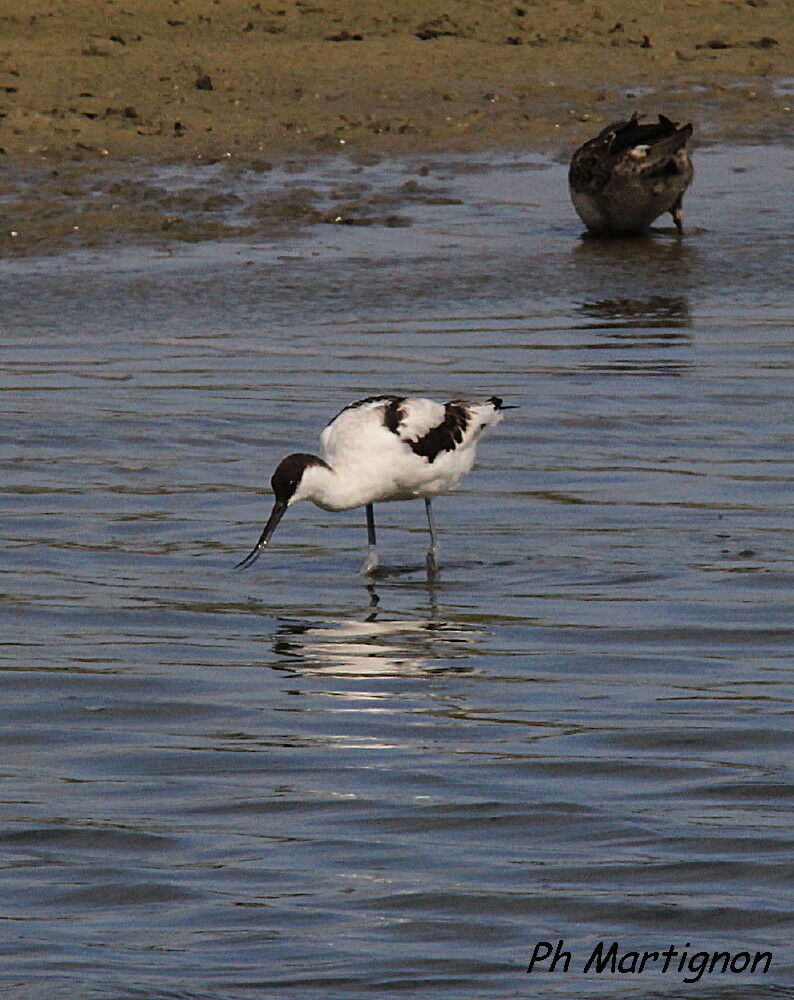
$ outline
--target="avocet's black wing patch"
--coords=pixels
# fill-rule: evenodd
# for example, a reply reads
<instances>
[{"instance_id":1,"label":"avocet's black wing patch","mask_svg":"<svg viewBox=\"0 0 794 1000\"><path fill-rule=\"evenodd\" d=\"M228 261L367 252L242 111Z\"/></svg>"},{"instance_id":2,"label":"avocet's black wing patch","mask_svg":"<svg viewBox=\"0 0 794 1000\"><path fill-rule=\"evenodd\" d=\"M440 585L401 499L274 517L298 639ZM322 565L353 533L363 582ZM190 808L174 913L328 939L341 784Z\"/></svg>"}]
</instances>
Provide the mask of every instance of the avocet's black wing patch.
<instances>
[{"instance_id":1,"label":"avocet's black wing patch","mask_svg":"<svg viewBox=\"0 0 794 1000\"><path fill-rule=\"evenodd\" d=\"M443 452L454 451L461 443L471 420L472 415L465 405L458 403L446 403L444 420L421 437L407 442L415 454L427 458L430 464Z\"/></svg>"},{"instance_id":2,"label":"avocet's black wing patch","mask_svg":"<svg viewBox=\"0 0 794 1000\"><path fill-rule=\"evenodd\" d=\"M384 394L382 395L375 395L358 400L344 407L330 420L326 426L330 426L340 416L345 412L357 409L374 404L385 402L388 404L399 404L406 397L401 397L391 394Z\"/></svg>"},{"instance_id":3,"label":"avocet's black wing patch","mask_svg":"<svg viewBox=\"0 0 794 1000\"><path fill-rule=\"evenodd\" d=\"M404 421L406 414L401 404L404 402L404 398L396 397L390 397L388 402L384 408L383 415L384 426L391 432L400 436L400 425Z\"/></svg>"},{"instance_id":4,"label":"avocet's black wing patch","mask_svg":"<svg viewBox=\"0 0 794 1000\"><path fill-rule=\"evenodd\" d=\"M444 404L422 397L383 395L370 397L345 407L321 434L322 453L331 466L350 461L352 451L356 462L361 462L363 455L357 453L355 442L360 441L365 454L369 448L373 455L389 448L388 439L398 450L392 455L396 458L402 448L405 456L414 455L431 465L444 454L473 446L485 430L500 421L499 411L506 408L501 398L494 396L478 401L459 399Z\"/></svg>"}]
</instances>

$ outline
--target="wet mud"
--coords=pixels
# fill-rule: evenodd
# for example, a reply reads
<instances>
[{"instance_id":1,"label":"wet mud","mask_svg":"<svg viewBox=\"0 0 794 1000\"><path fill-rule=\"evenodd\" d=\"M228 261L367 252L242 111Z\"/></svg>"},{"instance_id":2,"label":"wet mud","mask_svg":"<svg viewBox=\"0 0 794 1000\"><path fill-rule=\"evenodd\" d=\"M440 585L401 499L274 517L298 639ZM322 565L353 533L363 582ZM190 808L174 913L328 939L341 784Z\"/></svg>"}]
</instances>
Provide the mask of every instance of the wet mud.
<instances>
[{"instance_id":1,"label":"wet mud","mask_svg":"<svg viewBox=\"0 0 794 1000\"><path fill-rule=\"evenodd\" d=\"M129 165L107 164L97 171L70 164L9 170L0 189L0 207L5 223L0 233L0 254L9 257L50 255L77 250L133 244L161 246L174 243L242 239L256 241L299 235L311 226L407 227L430 206L459 204L459 199L448 194L448 185L435 176L430 184L424 182L430 168L421 165L397 175L376 165L363 166L338 157L326 157L318 162L293 162L265 171L255 163L164 167L137 162Z\"/></svg>"}]
</instances>

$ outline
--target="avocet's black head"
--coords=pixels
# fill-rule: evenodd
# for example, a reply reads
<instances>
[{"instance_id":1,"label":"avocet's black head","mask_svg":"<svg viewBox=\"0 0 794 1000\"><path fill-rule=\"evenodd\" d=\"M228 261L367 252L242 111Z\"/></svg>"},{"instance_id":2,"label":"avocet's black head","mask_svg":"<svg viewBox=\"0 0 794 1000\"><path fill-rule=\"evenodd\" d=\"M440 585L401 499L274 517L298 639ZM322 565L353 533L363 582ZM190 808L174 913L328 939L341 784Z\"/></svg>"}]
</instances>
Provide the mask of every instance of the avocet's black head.
<instances>
[{"instance_id":1,"label":"avocet's black head","mask_svg":"<svg viewBox=\"0 0 794 1000\"><path fill-rule=\"evenodd\" d=\"M267 545L277 526L290 504L301 497L296 495L306 469L313 466L329 466L320 458L311 454L296 453L288 456L280 462L271 479L275 502L269 518L255 547L235 568L246 568L253 564Z\"/></svg>"},{"instance_id":2,"label":"avocet's black head","mask_svg":"<svg viewBox=\"0 0 794 1000\"><path fill-rule=\"evenodd\" d=\"M308 467L327 464L317 456L301 453L295 453L286 457L280 462L271 479L271 485L277 503L289 504L299 486L305 471Z\"/></svg>"}]
</instances>

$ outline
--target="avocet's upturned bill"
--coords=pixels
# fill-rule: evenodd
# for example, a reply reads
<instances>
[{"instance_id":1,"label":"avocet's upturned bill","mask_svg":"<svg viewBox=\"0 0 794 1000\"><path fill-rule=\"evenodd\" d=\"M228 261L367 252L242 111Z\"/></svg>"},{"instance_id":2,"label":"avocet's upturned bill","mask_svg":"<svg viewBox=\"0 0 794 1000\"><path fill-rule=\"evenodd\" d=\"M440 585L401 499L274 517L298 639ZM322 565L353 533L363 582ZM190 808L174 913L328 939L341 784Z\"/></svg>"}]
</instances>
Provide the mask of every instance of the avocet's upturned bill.
<instances>
[{"instance_id":1,"label":"avocet's upturned bill","mask_svg":"<svg viewBox=\"0 0 794 1000\"><path fill-rule=\"evenodd\" d=\"M309 500L325 510L337 511L366 506L369 551L361 572L372 573L378 566L373 508L373 503L424 498L431 540L427 561L429 571L435 571L438 552L431 509L431 498L451 491L472 467L477 444L485 432L499 423L506 407L498 396L482 400L457 400L443 404L425 398L385 395L366 398L346 406L327 426L320 436L322 457L303 453L290 454L280 462L271 480L275 504L255 548L237 566L249 567L264 550L288 507L301 500Z\"/></svg>"}]
</instances>

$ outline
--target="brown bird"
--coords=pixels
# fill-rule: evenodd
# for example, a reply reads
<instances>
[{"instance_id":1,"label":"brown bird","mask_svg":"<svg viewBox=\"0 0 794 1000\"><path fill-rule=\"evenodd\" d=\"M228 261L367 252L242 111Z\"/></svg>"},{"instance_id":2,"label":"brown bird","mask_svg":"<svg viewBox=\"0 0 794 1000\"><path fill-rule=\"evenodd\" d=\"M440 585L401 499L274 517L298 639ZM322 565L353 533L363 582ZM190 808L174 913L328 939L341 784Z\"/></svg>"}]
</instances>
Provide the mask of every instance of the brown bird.
<instances>
[{"instance_id":1,"label":"brown bird","mask_svg":"<svg viewBox=\"0 0 794 1000\"><path fill-rule=\"evenodd\" d=\"M629 235L639 233L661 215L670 211L680 238L682 234L682 198L693 177L693 168L687 147L693 131L692 123L681 125L660 114L657 123L642 124L636 112L630 120L611 124L595 137L577 149L572 158L569 171L569 188L574 207L587 228L599 235Z\"/></svg>"}]
</instances>

